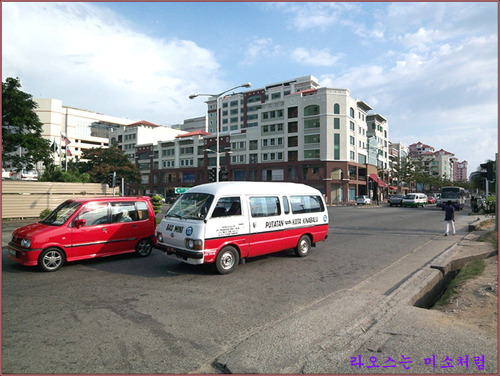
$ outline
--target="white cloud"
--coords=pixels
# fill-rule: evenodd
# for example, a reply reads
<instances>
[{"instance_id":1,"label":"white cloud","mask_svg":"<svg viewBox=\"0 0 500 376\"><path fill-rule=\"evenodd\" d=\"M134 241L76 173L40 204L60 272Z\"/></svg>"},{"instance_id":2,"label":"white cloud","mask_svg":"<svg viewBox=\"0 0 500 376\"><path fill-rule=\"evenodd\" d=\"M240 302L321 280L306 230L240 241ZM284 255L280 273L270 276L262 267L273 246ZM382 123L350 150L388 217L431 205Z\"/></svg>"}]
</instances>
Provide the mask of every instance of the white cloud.
<instances>
[{"instance_id":1,"label":"white cloud","mask_svg":"<svg viewBox=\"0 0 500 376\"><path fill-rule=\"evenodd\" d=\"M267 6L280 10L286 14L290 14L289 22L291 28L300 30L300 31L319 28L323 29L336 24L343 20L343 17L348 13L357 13L359 10L359 5L352 3L330 2L319 2L295 3L268 3Z\"/></svg>"},{"instance_id":2,"label":"white cloud","mask_svg":"<svg viewBox=\"0 0 500 376\"><path fill-rule=\"evenodd\" d=\"M255 38L248 46L245 51L245 60L240 64L246 65L250 65L255 63L260 59L279 55L281 50L280 46L274 44L272 38Z\"/></svg>"},{"instance_id":3,"label":"white cloud","mask_svg":"<svg viewBox=\"0 0 500 376\"><path fill-rule=\"evenodd\" d=\"M295 62L306 65L319 66L332 66L336 64L341 57L341 54L334 55L327 49L315 50L317 49L308 49L300 47L293 50L291 54L291 57Z\"/></svg>"},{"instance_id":4,"label":"white cloud","mask_svg":"<svg viewBox=\"0 0 500 376\"><path fill-rule=\"evenodd\" d=\"M207 87L216 89L225 86L217 77L218 64L212 52L189 40L167 40L155 39L134 31L132 26L120 20L111 12L88 3L6 3L2 5L3 15L3 40L2 77L19 76L24 90L29 92L35 97L42 96L63 99L64 104L77 107L89 108L112 115L142 119L163 124L179 123L190 113L196 112L202 115L206 110L204 101L189 101L188 96L194 92L205 92ZM179 97L187 100L179 102Z\"/></svg>"}]
</instances>

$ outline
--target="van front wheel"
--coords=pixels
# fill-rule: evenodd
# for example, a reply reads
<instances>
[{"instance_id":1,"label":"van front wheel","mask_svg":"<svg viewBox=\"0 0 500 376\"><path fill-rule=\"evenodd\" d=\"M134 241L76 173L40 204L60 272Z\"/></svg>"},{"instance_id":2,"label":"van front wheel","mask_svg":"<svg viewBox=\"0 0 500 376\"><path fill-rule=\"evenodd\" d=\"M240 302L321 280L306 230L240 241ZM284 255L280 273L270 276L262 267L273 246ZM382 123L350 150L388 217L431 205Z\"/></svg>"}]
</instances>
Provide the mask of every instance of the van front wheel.
<instances>
[{"instance_id":1,"label":"van front wheel","mask_svg":"<svg viewBox=\"0 0 500 376\"><path fill-rule=\"evenodd\" d=\"M307 256L311 248L311 241L308 235L303 235L299 240L295 250L296 255L300 257L304 257Z\"/></svg>"},{"instance_id":2,"label":"van front wheel","mask_svg":"<svg viewBox=\"0 0 500 376\"><path fill-rule=\"evenodd\" d=\"M231 246L227 246L220 251L216 259L216 268L219 274L228 274L234 271L239 262L239 256L238 252L235 248Z\"/></svg>"}]
</instances>

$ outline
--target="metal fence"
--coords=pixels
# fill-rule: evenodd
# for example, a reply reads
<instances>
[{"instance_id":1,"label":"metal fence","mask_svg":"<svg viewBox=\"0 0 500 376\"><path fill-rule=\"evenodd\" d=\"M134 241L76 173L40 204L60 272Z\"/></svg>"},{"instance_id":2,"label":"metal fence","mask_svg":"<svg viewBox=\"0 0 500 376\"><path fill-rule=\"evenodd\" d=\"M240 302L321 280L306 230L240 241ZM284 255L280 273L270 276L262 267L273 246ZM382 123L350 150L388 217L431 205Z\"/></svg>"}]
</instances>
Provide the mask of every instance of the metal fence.
<instances>
[{"instance_id":1,"label":"metal fence","mask_svg":"<svg viewBox=\"0 0 500 376\"><path fill-rule=\"evenodd\" d=\"M39 217L40 213L45 209L54 209L61 203L68 199L89 196L108 196L113 195L113 189L104 184L88 183L70 183L48 182L8 180L2 180L2 198L1 215L2 219L7 218L26 218ZM119 194L118 189L116 189L115 194Z\"/></svg>"}]
</instances>

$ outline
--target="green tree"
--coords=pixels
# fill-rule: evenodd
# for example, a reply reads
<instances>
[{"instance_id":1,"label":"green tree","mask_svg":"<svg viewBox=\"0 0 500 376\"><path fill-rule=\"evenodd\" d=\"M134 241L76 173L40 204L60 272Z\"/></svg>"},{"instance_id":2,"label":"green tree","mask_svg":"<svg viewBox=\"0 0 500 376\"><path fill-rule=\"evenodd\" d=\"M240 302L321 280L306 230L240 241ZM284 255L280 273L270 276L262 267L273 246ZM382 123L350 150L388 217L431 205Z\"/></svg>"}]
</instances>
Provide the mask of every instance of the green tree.
<instances>
[{"instance_id":1,"label":"green tree","mask_svg":"<svg viewBox=\"0 0 500 376\"><path fill-rule=\"evenodd\" d=\"M43 174L40 178L40 181L61 182L76 182L87 183L91 181L91 176L87 173L82 173L74 166L68 166L68 171L63 171L60 166L55 166L51 164L47 166Z\"/></svg>"},{"instance_id":2,"label":"green tree","mask_svg":"<svg viewBox=\"0 0 500 376\"><path fill-rule=\"evenodd\" d=\"M87 149L82 152L82 159L88 162L79 162L79 166L80 172L89 174L92 180L92 181L100 183L105 182L109 173L116 172L116 176L117 180L123 178L128 182L137 183L141 181L141 174L139 169L128 158L121 149L113 146L109 148L97 148Z\"/></svg>"},{"instance_id":3,"label":"green tree","mask_svg":"<svg viewBox=\"0 0 500 376\"><path fill-rule=\"evenodd\" d=\"M19 78L8 77L5 82L2 82L2 132L3 162L10 162L15 171L19 171L23 169L31 170L35 169L37 162L43 161L46 165L50 163L51 158L50 141L42 138L42 130L43 126L34 110L37 106L31 95L20 90L21 86Z\"/></svg>"}]
</instances>

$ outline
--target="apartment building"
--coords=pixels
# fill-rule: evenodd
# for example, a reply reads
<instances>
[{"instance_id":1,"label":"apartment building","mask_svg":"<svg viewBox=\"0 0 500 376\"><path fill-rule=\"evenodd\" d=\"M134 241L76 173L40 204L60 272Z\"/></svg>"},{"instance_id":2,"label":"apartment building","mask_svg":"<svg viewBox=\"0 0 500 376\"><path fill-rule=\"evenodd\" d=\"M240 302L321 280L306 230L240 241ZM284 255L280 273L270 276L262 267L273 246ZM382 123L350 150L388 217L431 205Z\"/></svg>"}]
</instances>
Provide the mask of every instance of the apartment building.
<instances>
[{"instance_id":1,"label":"apartment building","mask_svg":"<svg viewBox=\"0 0 500 376\"><path fill-rule=\"evenodd\" d=\"M453 181L467 181L468 177L467 169L468 165L467 161L458 162L458 158L453 165Z\"/></svg>"},{"instance_id":2,"label":"apartment building","mask_svg":"<svg viewBox=\"0 0 500 376\"><path fill-rule=\"evenodd\" d=\"M434 152L428 152L422 153L421 158L424 164L424 166L431 176L440 177L448 180L453 181L453 167L455 159L455 155L442 149Z\"/></svg>"},{"instance_id":3,"label":"apartment building","mask_svg":"<svg viewBox=\"0 0 500 376\"><path fill-rule=\"evenodd\" d=\"M149 160L151 175L148 184L142 184L138 193L158 192L167 195L180 186L190 186L208 181L208 170L216 166L216 119L219 119L219 149L221 171L231 180L266 181L297 181L316 187L332 202L345 202L354 200L357 195L370 195L377 198L386 187L378 170L389 168L388 122L382 115L368 115L372 109L368 104L351 96L348 89L320 87L317 79L310 75L269 85L265 87L220 97L218 107L214 96L207 100L208 133L203 129L175 136L175 139L163 140L159 138L157 144L137 145L137 162L145 168Z\"/></svg>"},{"instance_id":4,"label":"apartment building","mask_svg":"<svg viewBox=\"0 0 500 376\"><path fill-rule=\"evenodd\" d=\"M453 153L447 151L442 149L436 151L434 147L419 142L409 146L410 151L409 156L414 159L423 163L423 166L430 175L453 181L467 180L467 161L458 162L458 160Z\"/></svg>"},{"instance_id":5,"label":"apartment building","mask_svg":"<svg viewBox=\"0 0 500 376\"><path fill-rule=\"evenodd\" d=\"M417 158L423 156L421 155L425 153L434 152L435 151L434 147L419 142L412 144L409 147L409 154L410 158Z\"/></svg>"},{"instance_id":6,"label":"apartment building","mask_svg":"<svg viewBox=\"0 0 500 376\"><path fill-rule=\"evenodd\" d=\"M388 181L389 185L389 191L393 192L397 191L400 192L408 190L408 183L402 179L401 172L404 168L404 164L408 163L408 159L410 151L408 146L407 146L402 143L389 143L390 147L389 148L390 152L389 161L389 176Z\"/></svg>"}]
</instances>

